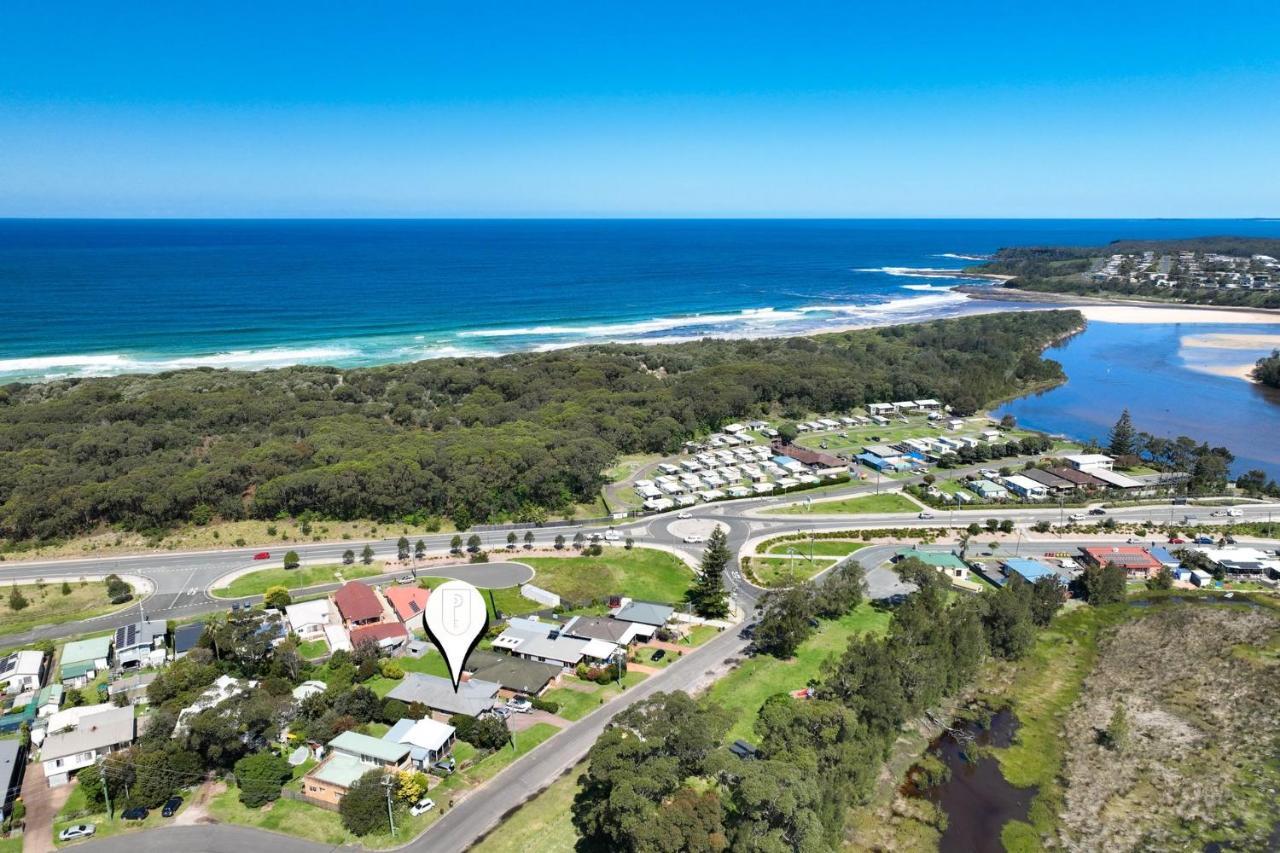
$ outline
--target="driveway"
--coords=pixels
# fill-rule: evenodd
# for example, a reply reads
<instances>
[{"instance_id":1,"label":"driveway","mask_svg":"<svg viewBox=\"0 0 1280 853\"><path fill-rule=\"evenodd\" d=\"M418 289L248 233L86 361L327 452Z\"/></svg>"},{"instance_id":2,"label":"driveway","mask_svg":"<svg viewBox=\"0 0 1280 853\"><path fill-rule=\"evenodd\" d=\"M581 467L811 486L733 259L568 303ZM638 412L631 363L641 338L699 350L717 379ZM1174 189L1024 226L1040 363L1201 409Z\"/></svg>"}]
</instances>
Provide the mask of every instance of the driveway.
<instances>
[{"instance_id":1,"label":"driveway","mask_svg":"<svg viewBox=\"0 0 1280 853\"><path fill-rule=\"evenodd\" d=\"M53 788L48 787L42 764L38 762L28 764L22 789L22 797L27 809L25 833L23 837L23 853L47 853L54 850L52 827L54 818L70 796L73 786L69 784Z\"/></svg>"}]
</instances>

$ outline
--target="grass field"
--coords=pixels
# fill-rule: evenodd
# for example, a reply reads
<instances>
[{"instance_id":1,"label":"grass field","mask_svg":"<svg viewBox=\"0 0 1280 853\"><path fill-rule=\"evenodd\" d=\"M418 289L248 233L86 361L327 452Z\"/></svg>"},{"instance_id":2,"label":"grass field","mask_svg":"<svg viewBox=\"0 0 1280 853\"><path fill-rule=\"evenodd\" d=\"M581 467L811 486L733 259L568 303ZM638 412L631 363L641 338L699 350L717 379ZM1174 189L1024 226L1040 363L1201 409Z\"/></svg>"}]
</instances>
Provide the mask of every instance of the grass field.
<instances>
[{"instance_id":1,"label":"grass field","mask_svg":"<svg viewBox=\"0 0 1280 853\"><path fill-rule=\"evenodd\" d=\"M210 815L220 822L233 823L265 830L284 833L326 845L339 846L347 844L361 844L367 847L386 847L392 845L393 840L389 835L383 836L373 835L356 838L343 827L339 814L294 800L282 798L266 806L255 809L244 806L239 800L239 789L230 784L226 791L210 800L208 806Z\"/></svg>"},{"instance_id":2,"label":"grass field","mask_svg":"<svg viewBox=\"0 0 1280 853\"><path fill-rule=\"evenodd\" d=\"M802 582L827 569L835 563L837 558L815 556L811 562L806 553L802 553L798 550L794 558L788 556L768 557L753 556L750 563L751 573L760 585L771 588L783 587Z\"/></svg>"},{"instance_id":3,"label":"grass field","mask_svg":"<svg viewBox=\"0 0 1280 853\"><path fill-rule=\"evenodd\" d=\"M491 833L477 844L477 849L492 853L565 853L574 849L578 841L578 835L572 823L570 807L579 788L578 780L582 768L574 768L514 812Z\"/></svg>"},{"instance_id":4,"label":"grass field","mask_svg":"<svg viewBox=\"0 0 1280 853\"><path fill-rule=\"evenodd\" d=\"M921 507L899 493L883 493L866 495L840 500L815 503L810 506L799 504L768 510L769 514L807 514L811 513L832 514L862 514L877 513L918 512Z\"/></svg>"},{"instance_id":5,"label":"grass field","mask_svg":"<svg viewBox=\"0 0 1280 853\"><path fill-rule=\"evenodd\" d=\"M75 785L62 809L56 815L53 822L53 836L56 841L59 831L72 824L91 823L95 825L95 839L101 839L122 833L144 829L156 829L172 822L172 818L162 818L159 809L153 809L145 821L125 821L120 818L120 809L116 810L115 819L109 819L103 807L90 805L79 786ZM183 809L189 804L184 801ZM183 792L185 801L189 799ZM22 849L20 844L15 850Z\"/></svg>"},{"instance_id":6,"label":"grass field","mask_svg":"<svg viewBox=\"0 0 1280 853\"><path fill-rule=\"evenodd\" d=\"M754 723L760 707L769 696L805 688L810 680L818 675L821 664L830 656L842 653L852 636L865 632L883 633L889 622L889 612L874 610L870 604L863 604L839 620L824 622L811 638L802 645L794 658L785 661L762 655L747 660L729 674L717 681L707 693L705 700L723 706L737 713L737 719L726 737L726 742L741 738L750 741L754 739Z\"/></svg>"},{"instance_id":7,"label":"grass field","mask_svg":"<svg viewBox=\"0 0 1280 853\"><path fill-rule=\"evenodd\" d=\"M776 543L769 547L767 553L775 555L785 555L788 548L793 548L798 555L804 555L842 557L867 546L866 542L848 540L816 539L811 542L806 540L796 540Z\"/></svg>"},{"instance_id":8,"label":"grass field","mask_svg":"<svg viewBox=\"0 0 1280 853\"><path fill-rule=\"evenodd\" d=\"M112 605L107 598L105 585L102 581L84 582L69 579L70 594L61 594L62 580L56 580L42 585L28 584L18 585L17 590L29 602L25 608L16 611L10 608L9 599L13 585L0 585L0 609L4 634L20 633L41 625L51 625L92 618L132 606L137 603L137 598L119 605Z\"/></svg>"},{"instance_id":9,"label":"grass field","mask_svg":"<svg viewBox=\"0 0 1280 853\"><path fill-rule=\"evenodd\" d=\"M235 579L227 586L211 590L212 594L219 597L234 598L264 594L271 586L283 586L291 590L339 581L338 574L345 581L382 574L387 571L381 562L376 561L368 566L358 563L352 565L332 564L305 566L290 570L280 567L266 568L243 575Z\"/></svg>"},{"instance_id":10,"label":"grass field","mask_svg":"<svg viewBox=\"0 0 1280 853\"><path fill-rule=\"evenodd\" d=\"M328 652L328 646L325 640L318 639L305 642L299 645L298 650L299 654L305 659L312 659L320 657L324 655Z\"/></svg>"}]
</instances>

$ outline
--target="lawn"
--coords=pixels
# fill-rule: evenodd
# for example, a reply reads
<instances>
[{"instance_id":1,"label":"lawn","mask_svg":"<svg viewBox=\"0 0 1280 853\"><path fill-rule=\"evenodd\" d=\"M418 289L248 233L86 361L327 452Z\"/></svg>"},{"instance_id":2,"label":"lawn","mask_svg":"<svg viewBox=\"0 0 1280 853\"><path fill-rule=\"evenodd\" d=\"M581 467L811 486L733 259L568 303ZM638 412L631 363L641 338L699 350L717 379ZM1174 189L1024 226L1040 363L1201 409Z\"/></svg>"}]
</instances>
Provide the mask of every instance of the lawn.
<instances>
[{"instance_id":1,"label":"lawn","mask_svg":"<svg viewBox=\"0 0 1280 853\"><path fill-rule=\"evenodd\" d=\"M20 836L15 838L0 838L0 853L22 853L23 847L23 841Z\"/></svg>"},{"instance_id":2,"label":"lawn","mask_svg":"<svg viewBox=\"0 0 1280 853\"><path fill-rule=\"evenodd\" d=\"M17 589L28 602L25 608L15 611L8 605L13 585L0 586L0 592L3 596L3 633L8 634L22 633L35 627L89 619L137 604L136 598L120 605L112 605L107 597L105 584L101 581L87 582L69 578L70 593L62 595L62 580L54 580L41 585L31 584L18 585Z\"/></svg>"},{"instance_id":3,"label":"lawn","mask_svg":"<svg viewBox=\"0 0 1280 853\"><path fill-rule=\"evenodd\" d=\"M603 705L603 694L597 685L589 685L594 689L587 691L564 687L555 688L544 693L541 698L547 701L555 702L561 707L557 715L572 721L576 721Z\"/></svg>"},{"instance_id":4,"label":"lawn","mask_svg":"<svg viewBox=\"0 0 1280 853\"><path fill-rule=\"evenodd\" d=\"M305 659L309 660L321 657L328 653L328 646L325 640L318 639L301 643L298 648L299 654Z\"/></svg>"},{"instance_id":5,"label":"lawn","mask_svg":"<svg viewBox=\"0 0 1280 853\"><path fill-rule=\"evenodd\" d=\"M770 547L767 553L777 555L785 555L788 548L793 548L798 555L807 556L812 553L815 557L828 556L842 557L867 546L867 542L844 540L816 539L811 542L806 540L794 540L776 543Z\"/></svg>"},{"instance_id":6,"label":"lawn","mask_svg":"<svg viewBox=\"0 0 1280 853\"><path fill-rule=\"evenodd\" d=\"M720 629L714 626L708 625L696 625L689 631L689 645L696 647L701 645L719 633Z\"/></svg>"},{"instance_id":7,"label":"lawn","mask_svg":"<svg viewBox=\"0 0 1280 853\"><path fill-rule=\"evenodd\" d=\"M362 844L369 847L391 845L390 836L368 836L358 839L343 827L338 813L325 810L299 801L283 798L258 809L247 808L239 800L239 792L237 786L229 785L227 791L210 800L208 806L210 815L220 822L233 823L270 831L280 832L335 847L346 844Z\"/></svg>"},{"instance_id":8,"label":"lawn","mask_svg":"<svg viewBox=\"0 0 1280 853\"><path fill-rule=\"evenodd\" d=\"M73 788L68 799L53 821L53 835L56 841L58 833L67 826L75 824L92 823L96 828L95 838L99 839L125 832L147 829L155 829L169 824L173 818L163 818L159 809L153 809L144 821L124 821L120 819L120 811L117 807L115 818L109 820L104 808L89 804L77 783ZM183 810L187 807L190 797L186 791L179 791L184 798Z\"/></svg>"},{"instance_id":9,"label":"lawn","mask_svg":"<svg viewBox=\"0 0 1280 853\"><path fill-rule=\"evenodd\" d=\"M917 512L921 509L918 505L899 493L884 493L859 496L840 500L815 503L810 506L799 504L768 510L772 514L801 514L812 513L835 514L853 514Z\"/></svg>"},{"instance_id":10,"label":"lawn","mask_svg":"<svg viewBox=\"0 0 1280 853\"><path fill-rule=\"evenodd\" d=\"M219 597L234 598L264 594L267 589L273 586L283 586L290 590L319 585L339 582L339 573L343 581L383 574L386 570L379 561L368 565L356 564L352 565L332 564L305 566L290 570L282 568L267 568L246 574L235 579L227 586L212 590L212 594Z\"/></svg>"},{"instance_id":11,"label":"lawn","mask_svg":"<svg viewBox=\"0 0 1280 853\"><path fill-rule=\"evenodd\" d=\"M726 737L726 743L738 739L755 740L754 723L760 707L769 696L805 688L810 680L818 676L821 665L828 657L842 653L851 637L864 632L882 633L889 623L889 612L876 610L865 603L841 619L824 622L811 638L802 645L793 659L783 661L763 654L749 659L716 682L707 693L705 700L723 706L737 713L737 719Z\"/></svg>"},{"instance_id":12,"label":"lawn","mask_svg":"<svg viewBox=\"0 0 1280 853\"><path fill-rule=\"evenodd\" d=\"M751 573L760 585L770 588L779 588L807 580L830 567L836 562L836 558L816 557L811 562L805 554L797 553L795 557L752 557L750 564Z\"/></svg>"},{"instance_id":13,"label":"lawn","mask_svg":"<svg viewBox=\"0 0 1280 853\"><path fill-rule=\"evenodd\" d=\"M420 658L404 657L395 658L395 662L407 673L412 672L434 675L449 678L448 667L443 659L433 647ZM380 697L384 697L402 680L388 678L378 675L365 682L365 686L369 688Z\"/></svg>"},{"instance_id":14,"label":"lawn","mask_svg":"<svg viewBox=\"0 0 1280 853\"><path fill-rule=\"evenodd\" d=\"M571 820L571 807L579 786L580 767L575 767L509 816L487 836L479 840L475 848L490 853L562 853L574 850L579 838Z\"/></svg>"}]
</instances>

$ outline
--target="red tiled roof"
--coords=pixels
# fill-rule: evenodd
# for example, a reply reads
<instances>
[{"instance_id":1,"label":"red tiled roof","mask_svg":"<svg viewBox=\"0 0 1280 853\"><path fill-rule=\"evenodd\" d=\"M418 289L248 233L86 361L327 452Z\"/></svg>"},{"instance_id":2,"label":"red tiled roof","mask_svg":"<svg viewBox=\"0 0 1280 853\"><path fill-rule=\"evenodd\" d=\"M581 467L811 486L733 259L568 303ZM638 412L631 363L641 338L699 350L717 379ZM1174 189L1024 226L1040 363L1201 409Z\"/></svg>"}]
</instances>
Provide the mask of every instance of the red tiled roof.
<instances>
[{"instance_id":1,"label":"red tiled roof","mask_svg":"<svg viewBox=\"0 0 1280 853\"><path fill-rule=\"evenodd\" d=\"M415 618L420 617L425 607L430 591L419 587L411 587L396 586L385 589L384 595L395 611L397 616L403 623Z\"/></svg>"},{"instance_id":2,"label":"red tiled roof","mask_svg":"<svg viewBox=\"0 0 1280 853\"><path fill-rule=\"evenodd\" d=\"M379 642L383 640L395 638L405 638L409 635L403 625L399 623L390 622L365 626L354 629L350 632L350 639L353 646L365 641Z\"/></svg>"},{"instance_id":3,"label":"red tiled roof","mask_svg":"<svg viewBox=\"0 0 1280 853\"><path fill-rule=\"evenodd\" d=\"M379 617L382 613L382 607L371 587L352 581L343 585L334 595L334 601L344 619L357 622Z\"/></svg>"},{"instance_id":4,"label":"red tiled roof","mask_svg":"<svg viewBox=\"0 0 1280 853\"><path fill-rule=\"evenodd\" d=\"M1152 556L1143 548L1131 546L1127 547L1092 547L1082 549L1088 558L1097 565L1105 565L1109 563L1114 563L1130 571L1145 570L1159 570L1162 566L1159 560Z\"/></svg>"}]
</instances>

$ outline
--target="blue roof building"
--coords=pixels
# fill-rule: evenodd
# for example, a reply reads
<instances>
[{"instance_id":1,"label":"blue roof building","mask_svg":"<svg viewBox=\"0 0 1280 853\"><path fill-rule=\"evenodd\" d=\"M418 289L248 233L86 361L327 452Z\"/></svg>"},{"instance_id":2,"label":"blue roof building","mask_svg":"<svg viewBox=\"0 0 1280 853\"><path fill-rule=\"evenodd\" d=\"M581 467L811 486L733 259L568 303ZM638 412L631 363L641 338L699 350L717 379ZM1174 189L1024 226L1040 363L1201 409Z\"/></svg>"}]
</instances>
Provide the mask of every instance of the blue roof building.
<instances>
[{"instance_id":1,"label":"blue roof building","mask_svg":"<svg viewBox=\"0 0 1280 853\"><path fill-rule=\"evenodd\" d=\"M1009 558L1001 562L1002 568L1007 576L1018 575L1029 583L1033 583L1041 577L1050 577L1061 580L1059 574L1051 567L1034 559L1024 558Z\"/></svg>"},{"instance_id":2,"label":"blue roof building","mask_svg":"<svg viewBox=\"0 0 1280 853\"><path fill-rule=\"evenodd\" d=\"M1166 548L1157 546L1148 549L1149 554L1161 563L1161 565L1172 569L1178 568L1181 564L1181 560L1177 557L1171 554Z\"/></svg>"}]
</instances>

